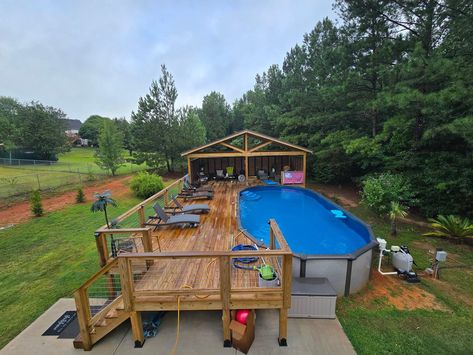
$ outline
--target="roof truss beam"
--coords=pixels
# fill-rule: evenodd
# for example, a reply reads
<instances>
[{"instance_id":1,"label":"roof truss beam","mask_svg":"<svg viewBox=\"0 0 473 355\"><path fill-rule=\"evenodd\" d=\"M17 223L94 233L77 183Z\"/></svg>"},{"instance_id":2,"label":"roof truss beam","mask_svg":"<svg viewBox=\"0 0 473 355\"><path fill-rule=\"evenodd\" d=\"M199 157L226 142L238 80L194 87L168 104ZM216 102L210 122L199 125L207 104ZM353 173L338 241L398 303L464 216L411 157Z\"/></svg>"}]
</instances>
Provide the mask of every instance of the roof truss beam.
<instances>
[{"instance_id":1,"label":"roof truss beam","mask_svg":"<svg viewBox=\"0 0 473 355\"><path fill-rule=\"evenodd\" d=\"M226 147L238 152L242 153L246 152L244 150L233 145L225 142L220 142L220 144Z\"/></svg>"}]
</instances>

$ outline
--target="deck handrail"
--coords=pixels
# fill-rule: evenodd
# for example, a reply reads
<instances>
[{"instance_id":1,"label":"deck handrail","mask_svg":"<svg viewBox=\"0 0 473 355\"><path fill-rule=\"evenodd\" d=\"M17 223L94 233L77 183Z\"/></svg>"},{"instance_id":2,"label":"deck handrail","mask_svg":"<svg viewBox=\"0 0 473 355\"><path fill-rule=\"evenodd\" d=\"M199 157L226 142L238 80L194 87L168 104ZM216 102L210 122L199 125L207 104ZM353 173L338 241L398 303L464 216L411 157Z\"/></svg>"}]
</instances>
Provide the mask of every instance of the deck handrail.
<instances>
[{"instance_id":1,"label":"deck handrail","mask_svg":"<svg viewBox=\"0 0 473 355\"><path fill-rule=\"evenodd\" d=\"M164 188L160 191L150 197L139 203L125 212L114 219L118 222L120 222L134 213L137 212L144 206L163 196L167 196L168 193L171 188L178 186L180 191L181 187L182 189L182 184L186 176L183 176ZM99 230L109 228L106 224L97 229Z\"/></svg>"}]
</instances>

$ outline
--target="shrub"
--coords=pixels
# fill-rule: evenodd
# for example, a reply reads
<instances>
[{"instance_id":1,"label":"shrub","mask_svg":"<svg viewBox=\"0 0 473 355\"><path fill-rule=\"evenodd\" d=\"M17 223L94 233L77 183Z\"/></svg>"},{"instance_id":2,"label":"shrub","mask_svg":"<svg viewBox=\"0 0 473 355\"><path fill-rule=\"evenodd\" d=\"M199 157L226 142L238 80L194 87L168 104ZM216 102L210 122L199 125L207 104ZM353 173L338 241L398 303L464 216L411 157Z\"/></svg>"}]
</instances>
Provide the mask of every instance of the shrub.
<instances>
[{"instance_id":1,"label":"shrub","mask_svg":"<svg viewBox=\"0 0 473 355\"><path fill-rule=\"evenodd\" d=\"M34 190L32 193L30 200L31 208L32 213L36 216L38 217L42 216L44 212L42 204L41 197L39 190Z\"/></svg>"},{"instance_id":2,"label":"shrub","mask_svg":"<svg viewBox=\"0 0 473 355\"><path fill-rule=\"evenodd\" d=\"M397 202L407 206L412 205L415 201L413 192L410 184L403 176L389 173L384 173L384 174L369 177L363 181L362 202L380 214L385 214L389 212L392 202Z\"/></svg>"},{"instance_id":3,"label":"shrub","mask_svg":"<svg viewBox=\"0 0 473 355\"><path fill-rule=\"evenodd\" d=\"M76 198L76 202L79 203L84 203L85 201L85 196L84 192L82 188L79 188L77 191Z\"/></svg>"},{"instance_id":4,"label":"shrub","mask_svg":"<svg viewBox=\"0 0 473 355\"><path fill-rule=\"evenodd\" d=\"M137 197L143 198L147 198L160 191L164 188L164 184L162 178L158 175L150 174L147 172L141 172L134 176L131 182L130 186L132 190Z\"/></svg>"},{"instance_id":5,"label":"shrub","mask_svg":"<svg viewBox=\"0 0 473 355\"><path fill-rule=\"evenodd\" d=\"M438 215L437 218L430 218L431 226L434 230L432 232L424 233L423 236L429 236L442 237L454 239L469 239L473 238L473 224L470 220L466 218L462 218L458 216L450 215L445 216L443 215Z\"/></svg>"}]
</instances>

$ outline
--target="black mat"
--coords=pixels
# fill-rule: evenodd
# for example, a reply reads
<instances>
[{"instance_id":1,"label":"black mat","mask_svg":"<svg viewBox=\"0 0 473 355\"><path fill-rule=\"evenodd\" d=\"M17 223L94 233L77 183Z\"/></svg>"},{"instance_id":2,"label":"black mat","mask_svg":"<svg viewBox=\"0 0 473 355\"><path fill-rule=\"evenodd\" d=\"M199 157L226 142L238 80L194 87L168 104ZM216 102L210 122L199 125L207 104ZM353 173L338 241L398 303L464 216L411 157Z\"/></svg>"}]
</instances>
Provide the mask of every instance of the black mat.
<instances>
[{"instance_id":1,"label":"black mat","mask_svg":"<svg viewBox=\"0 0 473 355\"><path fill-rule=\"evenodd\" d=\"M61 334L71 323L71 322L75 321L77 322L76 318L77 316L76 311L66 311L63 315L54 322L42 335L45 336L57 336Z\"/></svg>"},{"instance_id":2,"label":"black mat","mask_svg":"<svg viewBox=\"0 0 473 355\"><path fill-rule=\"evenodd\" d=\"M66 311L63 315L50 326L42 335L45 336L58 336L59 339L74 339L79 333L79 326L76 311ZM91 313L96 314L103 306L91 306Z\"/></svg>"}]
</instances>

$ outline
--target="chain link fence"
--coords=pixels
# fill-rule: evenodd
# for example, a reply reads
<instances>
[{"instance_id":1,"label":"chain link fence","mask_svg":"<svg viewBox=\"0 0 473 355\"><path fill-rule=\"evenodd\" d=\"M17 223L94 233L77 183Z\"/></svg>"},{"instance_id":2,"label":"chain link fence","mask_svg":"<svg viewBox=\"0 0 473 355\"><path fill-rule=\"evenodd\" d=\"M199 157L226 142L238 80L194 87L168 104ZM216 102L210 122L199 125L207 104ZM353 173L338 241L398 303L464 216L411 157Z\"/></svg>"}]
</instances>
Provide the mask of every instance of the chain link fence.
<instances>
[{"instance_id":1,"label":"chain link fence","mask_svg":"<svg viewBox=\"0 0 473 355\"><path fill-rule=\"evenodd\" d=\"M0 199L23 197L35 190L47 191L70 186L80 186L84 183L99 180L103 180L108 176L108 172L102 169L95 164L89 163L74 163L43 160L16 159L0 158ZM132 173L147 169L146 165L138 165L131 163L127 163L118 169L118 174Z\"/></svg>"}]
</instances>

